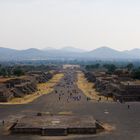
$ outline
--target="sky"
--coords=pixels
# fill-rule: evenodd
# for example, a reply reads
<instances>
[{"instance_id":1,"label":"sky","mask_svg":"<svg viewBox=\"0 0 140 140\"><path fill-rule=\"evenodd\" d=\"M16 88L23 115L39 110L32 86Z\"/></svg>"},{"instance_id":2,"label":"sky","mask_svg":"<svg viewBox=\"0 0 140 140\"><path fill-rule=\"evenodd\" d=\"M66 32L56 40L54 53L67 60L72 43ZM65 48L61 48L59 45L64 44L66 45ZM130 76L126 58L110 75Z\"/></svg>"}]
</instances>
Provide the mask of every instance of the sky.
<instances>
[{"instance_id":1,"label":"sky","mask_svg":"<svg viewBox=\"0 0 140 140\"><path fill-rule=\"evenodd\" d=\"M92 50L99 47L103 46L107 46L117 50L129 50L135 48L140 48L140 0L0 0L0 47L5 47L17 49L38 48L40 49L50 47L57 48L61 48L67 46L71 46L87 50Z\"/></svg>"}]
</instances>

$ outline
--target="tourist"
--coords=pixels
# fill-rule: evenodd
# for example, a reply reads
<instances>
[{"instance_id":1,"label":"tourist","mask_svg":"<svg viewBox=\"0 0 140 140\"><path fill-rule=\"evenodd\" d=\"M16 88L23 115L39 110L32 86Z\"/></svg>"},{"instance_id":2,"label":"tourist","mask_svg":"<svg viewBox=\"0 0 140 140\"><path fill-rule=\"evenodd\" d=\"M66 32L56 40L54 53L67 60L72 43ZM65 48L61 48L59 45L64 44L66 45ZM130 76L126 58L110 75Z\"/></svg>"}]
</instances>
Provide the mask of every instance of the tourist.
<instances>
[{"instance_id":1,"label":"tourist","mask_svg":"<svg viewBox=\"0 0 140 140\"><path fill-rule=\"evenodd\" d=\"M5 122L3 119L2 124L4 127Z\"/></svg>"},{"instance_id":2,"label":"tourist","mask_svg":"<svg viewBox=\"0 0 140 140\"><path fill-rule=\"evenodd\" d=\"M130 109L130 105L126 106L129 108L127 109Z\"/></svg>"}]
</instances>

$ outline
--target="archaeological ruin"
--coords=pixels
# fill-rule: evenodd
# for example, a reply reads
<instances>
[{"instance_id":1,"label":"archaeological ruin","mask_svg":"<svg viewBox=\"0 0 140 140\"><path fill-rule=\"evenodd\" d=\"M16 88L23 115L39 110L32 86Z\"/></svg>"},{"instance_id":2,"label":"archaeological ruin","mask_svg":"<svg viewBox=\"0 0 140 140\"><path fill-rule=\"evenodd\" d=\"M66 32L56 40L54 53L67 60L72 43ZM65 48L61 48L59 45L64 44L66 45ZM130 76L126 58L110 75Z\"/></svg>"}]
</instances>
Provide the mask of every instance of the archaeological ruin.
<instances>
[{"instance_id":1,"label":"archaeological ruin","mask_svg":"<svg viewBox=\"0 0 140 140\"><path fill-rule=\"evenodd\" d=\"M88 81L93 82L95 85L96 90L102 95L106 96L107 97L112 97L114 100L115 101L119 100L120 102L127 101L140 101L140 82L139 80L135 80L131 78L127 72L126 71L123 73L116 73L111 75L104 72L87 72L85 73L85 77L86 77Z\"/></svg>"},{"instance_id":2,"label":"archaeological ruin","mask_svg":"<svg viewBox=\"0 0 140 140\"><path fill-rule=\"evenodd\" d=\"M44 83L48 81L48 80L52 78L53 74L48 72L47 73L39 71L35 72L31 72L24 76L19 77L15 78L8 79L1 83L0 84L0 102L6 102L10 100L15 97L23 97L28 94L31 94L38 90L37 88L37 84L40 83Z\"/></svg>"}]
</instances>

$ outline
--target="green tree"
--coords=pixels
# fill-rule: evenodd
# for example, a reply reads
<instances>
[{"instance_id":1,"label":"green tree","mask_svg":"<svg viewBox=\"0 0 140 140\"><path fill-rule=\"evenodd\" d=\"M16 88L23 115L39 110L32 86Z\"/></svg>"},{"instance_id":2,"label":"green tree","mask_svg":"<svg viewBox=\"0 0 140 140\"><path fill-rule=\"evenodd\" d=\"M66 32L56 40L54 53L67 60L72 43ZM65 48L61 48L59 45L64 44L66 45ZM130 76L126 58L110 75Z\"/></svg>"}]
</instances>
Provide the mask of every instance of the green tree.
<instances>
[{"instance_id":1,"label":"green tree","mask_svg":"<svg viewBox=\"0 0 140 140\"><path fill-rule=\"evenodd\" d=\"M135 66L131 63L129 63L126 67L130 72L134 67Z\"/></svg>"},{"instance_id":2,"label":"green tree","mask_svg":"<svg viewBox=\"0 0 140 140\"><path fill-rule=\"evenodd\" d=\"M108 73L112 73L110 74L114 73L117 67L113 64L105 64L102 66L108 70Z\"/></svg>"},{"instance_id":3,"label":"green tree","mask_svg":"<svg viewBox=\"0 0 140 140\"><path fill-rule=\"evenodd\" d=\"M133 70L132 74L133 72L133 78L136 79L140 79L140 68Z\"/></svg>"},{"instance_id":4,"label":"green tree","mask_svg":"<svg viewBox=\"0 0 140 140\"><path fill-rule=\"evenodd\" d=\"M6 68L0 68L0 75L4 77L6 77L8 74Z\"/></svg>"},{"instance_id":5,"label":"green tree","mask_svg":"<svg viewBox=\"0 0 140 140\"><path fill-rule=\"evenodd\" d=\"M13 70L13 74L16 76L20 76L24 75L24 72L21 68L17 67Z\"/></svg>"},{"instance_id":6,"label":"green tree","mask_svg":"<svg viewBox=\"0 0 140 140\"><path fill-rule=\"evenodd\" d=\"M100 66L100 64L98 63L91 65L86 65L85 69L86 67L86 70L91 70L98 69Z\"/></svg>"}]
</instances>

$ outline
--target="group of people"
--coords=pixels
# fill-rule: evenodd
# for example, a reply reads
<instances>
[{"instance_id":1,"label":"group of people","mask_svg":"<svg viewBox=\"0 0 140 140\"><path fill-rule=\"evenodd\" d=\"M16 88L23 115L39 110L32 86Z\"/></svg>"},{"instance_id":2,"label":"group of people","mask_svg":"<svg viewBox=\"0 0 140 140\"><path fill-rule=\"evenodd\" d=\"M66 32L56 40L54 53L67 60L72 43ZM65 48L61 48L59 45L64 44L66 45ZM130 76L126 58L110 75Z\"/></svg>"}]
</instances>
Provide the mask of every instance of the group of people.
<instances>
[{"instance_id":1,"label":"group of people","mask_svg":"<svg viewBox=\"0 0 140 140\"><path fill-rule=\"evenodd\" d=\"M75 82L74 82L75 80L72 72L68 73L65 73L65 77L64 78L61 82L61 83L58 84L57 87L54 92L58 95L58 100L60 101L62 98L67 100L67 102L74 101L80 101L82 97L81 98L81 94L79 94L79 92L76 88ZM67 96L64 96L65 95Z\"/></svg>"}]
</instances>

